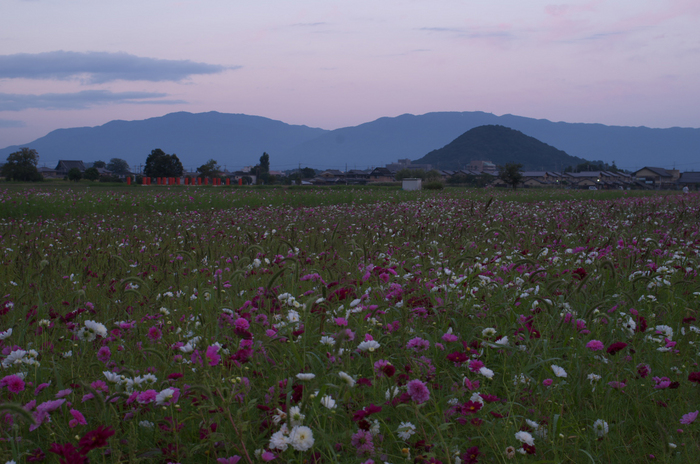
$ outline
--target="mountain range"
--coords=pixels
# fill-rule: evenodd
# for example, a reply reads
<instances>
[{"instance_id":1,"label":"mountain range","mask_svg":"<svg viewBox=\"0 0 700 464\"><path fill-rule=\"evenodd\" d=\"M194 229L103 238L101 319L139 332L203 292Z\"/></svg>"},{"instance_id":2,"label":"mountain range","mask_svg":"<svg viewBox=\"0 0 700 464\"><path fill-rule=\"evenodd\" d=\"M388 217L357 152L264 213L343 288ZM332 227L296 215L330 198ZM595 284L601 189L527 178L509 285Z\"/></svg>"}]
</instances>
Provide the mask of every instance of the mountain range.
<instances>
[{"instance_id":1,"label":"mountain range","mask_svg":"<svg viewBox=\"0 0 700 464\"><path fill-rule=\"evenodd\" d=\"M60 129L25 144L0 149L0 161L23 146L37 149L41 162L62 159L90 161L118 158L126 160L133 168L143 164L151 149L160 148L169 154L176 153L186 168L193 169L212 158L230 169L256 164L263 152L269 153L272 169L281 170L307 166L319 169L362 169L384 165L400 159L418 159L448 144L469 130L482 125L499 125L520 131L574 157L595 161L615 162L619 168L636 169L646 166L676 167L682 170L700 170L700 129L690 128L655 129L643 127L609 126L597 124L555 122L512 115L499 116L482 112L442 112L382 118L356 126L330 130L290 124L258 116L212 112L198 113L180 112L143 120L129 121L115 120L100 126ZM553 163L536 167L554 171L558 166Z\"/></svg>"}]
</instances>

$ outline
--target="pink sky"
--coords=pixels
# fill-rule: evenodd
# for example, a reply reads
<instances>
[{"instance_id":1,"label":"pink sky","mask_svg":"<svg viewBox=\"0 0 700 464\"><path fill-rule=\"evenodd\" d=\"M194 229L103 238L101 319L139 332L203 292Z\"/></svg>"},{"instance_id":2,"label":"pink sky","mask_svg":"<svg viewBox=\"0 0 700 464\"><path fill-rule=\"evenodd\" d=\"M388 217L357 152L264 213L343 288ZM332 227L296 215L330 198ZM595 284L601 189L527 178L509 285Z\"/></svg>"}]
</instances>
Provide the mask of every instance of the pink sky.
<instances>
[{"instance_id":1,"label":"pink sky","mask_svg":"<svg viewBox=\"0 0 700 464\"><path fill-rule=\"evenodd\" d=\"M440 111L481 111L561 121L656 127L700 127L700 3L696 0L581 1L451 0L416 1L246 0L170 1L166 0L99 2L92 0L4 0L0 9L4 20L0 35L0 147L27 143L57 128L100 125L115 119L144 119L176 111L244 113L329 129L360 124L383 116Z\"/></svg>"}]
</instances>

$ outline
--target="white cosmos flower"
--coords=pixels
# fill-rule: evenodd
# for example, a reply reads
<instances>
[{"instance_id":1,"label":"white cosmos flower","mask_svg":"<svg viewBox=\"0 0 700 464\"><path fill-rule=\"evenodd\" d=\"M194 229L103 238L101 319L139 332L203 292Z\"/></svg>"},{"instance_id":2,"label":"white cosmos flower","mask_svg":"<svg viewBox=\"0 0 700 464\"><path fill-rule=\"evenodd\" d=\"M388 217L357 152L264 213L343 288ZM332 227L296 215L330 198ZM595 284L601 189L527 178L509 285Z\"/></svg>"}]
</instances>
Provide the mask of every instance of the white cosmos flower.
<instances>
[{"instance_id":1,"label":"white cosmos flower","mask_svg":"<svg viewBox=\"0 0 700 464\"><path fill-rule=\"evenodd\" d=\"M311 380L315 378L315 374L311 373L300 373L296 375L297 379L304 381L306 381Z\"/></svg>"},{"instance_id":2,"label":"white cosmos flower","mask_svg":"<svg viewBox=\"0 0 700 464\"><path fill-rule=\"evenodd\" d=\"M368 340L370 341L364 341L359 344L358 348L362 351L368 351L372 352L376 350L376 349L380 347L380 345L377 341L373 340Z\"/></svg>"},{"instance_id":3,"label":"white cosmos flower","mask_svg":"<svg viewBox=\"0 0 700 464\"><path fill-rule=\"evenodd\" d=\"M320 342L320 343L324 345L331 346L335 345L336 341L332 337L328 336L322 336Z\"/></svg>"},{"instance_id":4,"label":"white cosmos flower","mask_svg":"<svg viewBox=\"0 0 700 464\"><path fill-rule=\"evenodd\" d=\"M306 415L302 414L299 406L292 406L289 411L288 418L289 416L290 422L293 426L300 425L301 425L305 416Z\"/></svg>"},{"instance_id":5,"label":"white cosmos flower","mask_svg":"<svg viewBox=\"0 0 700 464\"><path fill-rule=\"evenodd\" d=\"M299 322L300 320L300 316L298 312L294 310L289 310L287 317L288 322L292 323Z\"/></svg>"},{"instance_id":6,"label":"white cosmos flower","mask_svg":"<svg viewBox=\"0 0 700 464\"><path fill-rule=\"evenodd\" d=\"M494 328L486 328L482 330L482 336L485 337L490 337L496 334L496 329Z\"/></svg>"},{"instance_id":7,"label":"white cosmos flower","mask_svg":"<svg viewBox=\"0 0 700 464\"><path fill-rule=\"evenodd\" d=\"M13 330L14 329L10 328L3 332L0 332L0 340L3 340L7 338L12 335Z\"/></svg>"},{"instance_id":8,"label":"white cosmos flower","mask_svg":"<svg viewBox=\"0 0 700 464\"><path fill-rule=\"evenodd\" d=\"M300 451L305 451L309 449L313 446L314 442L313 433L309 427L305 426L294 426L290 432L289 437L289 443L295 450Z\"/></svg>"},{"instance_id":9,"label":"white cosmos flower","mask_svg":"<svg viewBox=\"0 0 700 464\"><path fill-rule=\"evenodd\" d=\"M568 375L564 369L559 366L553 364L551 367L555 375L555 376L559 377L564 378L568 377Z\"/></svg>"},{"instance_id":10,"label":"white cosmos flower","mask_svg":"<svg viewBox=\"0 0 700 464\"><path fill-rule=\"evenodd\" d=\"M121 383L122 380L120 375L114 373L109 371L103 371L103 374L106 378L108 382L117 384Z\"/></svg>"},{"instance_id":11,"label":"white cosmos flower","mask_svg":"<svg viewBox=\"0 0 700 464\"><path fill-rule=\"evenodd\" d=\"M175 392L176 391L170 388L166 388L160 392L156 395L156 404L159 405L163 405L167 403L173 398Z\"/></svg>"},{"instance_id":12,"label":"white cosmos flower","mask_svg":"<svg viewBox=\"0 0 700 464\"><path fill-rule=\"evenodd\" d=\"M269 446L270 449L277 449L282 451L286 450L290 442L288 437L289 433L289 430L286 424L283 424L280 430L272 435L270 439Z\"/></svg>"},{"instance_id":13,"label":"white cosmos flower","mask_svg":"<svg viewBox=\"0 0 700 464\"><path fill-rule=\"evenodd\" d=\"M403 440L409 440L412 435L416 433L416 426L409 422L401 422L397 430L399 437Z\"/></svg>"},{"instance_id":14,"label":"white cosmos flower","mask_svg":"<svg viewBox=\"0 0 700 464\"><path fill-rule=\"evenodd\" d=\"M355 381L350 375L346 373L341 371L339 374L340 378L347 383L349 387L354 387L355 383Z\"/></svg>"},{"instance_id":15,"label":"white cosmos flower","mask_svg":"<svg viewBox=\"0 0 700 464\"><path fill-rule=\"evenodd\" d=\"M85 327L92 332L101 337L106 337L108 332L106 326L98 322L90 320L86 320L84 323Z\"/></svg>"},{"instance_id":16,"label":"white cosmos flower","mask_svg":"<svg viewBox=\"0 0 700 464\"><path fill-rule=\"evenodd\" d=\"M322 400L320 401L322 405L329 409L335 409L336 407L336 401L331 397L327 395L326 395L320 399Z\"/></svg>"},{"instance_id":17,"label":"white cosmos flower","mask_svg":"<svg viewBox=\"0 0 700 464\"><path fill-rule=\"evenodd\" d=\"M18 364L22 362L27 352L23 350L14 350L2 361L2 365L5 369L14 364Z\"/></svg>"},{"instance_id":18,"label":"white cosmos flower","mask_svg":"<svg viewBox=\"0 0 700 464\"><path fill-rule=\"evenodd\" d=\"M594 422L593 427L594 430L598 436L598 437L602 437L607 434L609 429L608 424L607 422L601 419L599 419Z\"/></svg>"},{"instance_id":19,"label":"white cosmos flower","mask_svg":"<svg viewBox=\"0 0 700 464\"><path fill-rule=\"evenodd\" d=\"M481 367L479 370L479 373L489 379L492 379L494 375L494 373L492 370L485 367Z\"/></svg>"},{"instance_id":20,"label":"white cosmos flower","mask_svg":"<svg viewBox=\"0 0 700 464\"><path fill-rule=\"evenodd\" d=\"M525 431L520 431L515 434L515 438L521 442L526 443L531 446L534 446L534 439L531 434Z\"/></svg>"}]
</instances>

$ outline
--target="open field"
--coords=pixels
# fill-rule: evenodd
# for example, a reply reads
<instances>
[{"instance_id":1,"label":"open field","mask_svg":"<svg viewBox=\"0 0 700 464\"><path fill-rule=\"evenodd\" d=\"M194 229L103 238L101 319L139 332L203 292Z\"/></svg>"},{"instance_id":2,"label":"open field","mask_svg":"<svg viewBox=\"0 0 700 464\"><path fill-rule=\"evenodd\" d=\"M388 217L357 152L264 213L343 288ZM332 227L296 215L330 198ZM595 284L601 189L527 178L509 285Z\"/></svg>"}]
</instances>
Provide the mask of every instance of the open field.
<instances>
[{"instance_id":1,"label":"open field","mask_svg":"<svg viewBox=\"0 0 700 464\"><path fill-rule=\"evenodd\" d=\"M0 416L0 460L61 462L245 463L271 461L280 463L659 462L694 462L700 450L700 385L698 309L700 302L700 195L671 192L448 190L437 192L405 192L391 188L213 188L56 185L33 188L9 184L0 188Z\"/></svg>"}]
</instances>

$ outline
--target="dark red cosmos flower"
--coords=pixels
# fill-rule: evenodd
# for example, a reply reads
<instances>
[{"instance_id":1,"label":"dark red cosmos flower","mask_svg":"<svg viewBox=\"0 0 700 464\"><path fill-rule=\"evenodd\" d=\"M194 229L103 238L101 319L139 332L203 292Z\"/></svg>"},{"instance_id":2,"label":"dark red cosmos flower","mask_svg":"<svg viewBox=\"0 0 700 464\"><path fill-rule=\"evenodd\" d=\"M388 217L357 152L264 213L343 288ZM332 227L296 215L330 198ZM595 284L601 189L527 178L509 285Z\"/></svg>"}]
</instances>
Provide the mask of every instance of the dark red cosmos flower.
<instances>
[{"instance_id":1,"label":"dark red cosmos flower","mask_svg":"<svg viewBox=\"0 0 700 464\"><path fill-rule=\"evenodd\" d=\"M527 453L532 455L536 454L536 450L535 446L524 443L523 446L523 448Z\"/></svg>"},{"instance_id":2,"label":"dark red cosmos flower","mask_svg":"<svg viewBox=\"0 0 700 464\"><path fill-rule=\"evenodd\" d=\"M464 464L473 464L478 463L478 456L482 454L479 450L477 445L468 449L460 455L460 458Z\"/></svg>"},{"instance_id":3,"label":"dark red cosmos flower","mask_svg":"<svg viewBox=\"0 0 700 464\"><path fill-rule=\"evenodd\" d=\"M572 272L573 276L577 279L580 280L584 279L587 275L587 271L583 268L578 268Z\"/></svg>"},{"instance_id":4,"label":"dark red cosmos flower","mask_svg":"<svg viewBox=\"0 0 700 464\"><path fill-rule=\"evenodd\" d=\"M460 412L463 414L472 414L478 412L483 406L480 402L468 401L467 402L460 406Z\"/></svg>"},{"instance_id":5,"label":"dark red cosmos flower","mask_svg":"<svg viewBox=\"0 0 700 464\"><path fill-rule=\"evenodd\" d=\"M700 372L691 372L688 377L688 380L692 382L700 383Z\"/></svg>"},{"instance_id":6,"label":"dark red cosmos flower","mask_svg":"<svg viewBox=\"0 0 700 464\"><path fill-rule=\"evenodd\" d=\"M463 363L467 361L468 357L465 353L459 352L454 352L447 355L447 359L452 362L455 363L459 364Z\"/></svg>"},{"instance_id":7,"label":"dark red cosmos flower","mask_svg":"<svg viewBox=\"0 0 700 464\"><path fill-rule=\"evenodd\" d=\"M181 373L176 372L176 373L169 374L167 378L169 380L176 380L183 377L183 374Z\"/></svg>"},{"instance_id":8,"label":"dark red cosmos flower","mask_svg":"<svg viewBox=\"0 0 700 464\"><path fill-rule=\"evenodd\" d=\"M641 333L645 332L648 327L648 325L646 319L642 316L638 316L637 319L638 322L636 328L635 327L635 332L641 332Z\"/></svg>"},{"instance_id":9,"label":"dark red cosmos flower","mask_svg":"<svg viewBox=\"0 0 700 464\"><path fill-rule=\"evenodd\" d=\"M84 455L84 453L78 451L72 444L68 443L63 445L59 445L58 443L53 443L49 449L50 452L60 455L59 462L61 464L83 464L88 462L87 458Z\"/></svg>"},{"instance_id":10,"label":"dark red cosmos flower","mask_svg":"<svg viewBox=\"0 0 700 464\"><path fill-rule=\"evenodd\" d=\"M110 427L99 426L98 428L85 434L80 440L78 444L79 445L81 454L87 454L90 450L103 447L107 445L107 439L115 434L115 430Z\"/></svg>"},{"instance_id":11,"label":"dark red cosmos flower","mask_svg":"<svg viewBox=\"0 0 700 464\"><path fill-rule=\"evenodd\" d=\"M615 342L610 345L606 350L608 354L613 355L627 347L627 344L623 342Z\"/></svg>"},{"instance_id":12,"label":"dark red cosmos flower","mask_svg":"<svg viewBox=\"0 0 700 464\"><path fill-rule=\"evenodd\" d=\"M27 461L30 462L42 461L47 457L41 448L35 448L27 457Z\"/></svg>"},{"instance_id":13,"label":"dark red cosmos flower","mask_svg":"<svg viewBox=\"0 0 700 464\"><path fill-rule=\"evenodd\" d=\"M396 370L396 369L393 365L389 364L387 364L381 368L381 370L386 376L390 378L395 374Z\"/></svg>"}]
</instances>

